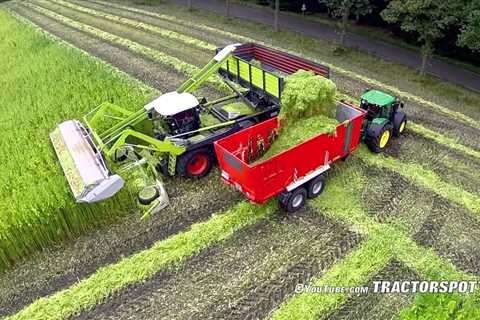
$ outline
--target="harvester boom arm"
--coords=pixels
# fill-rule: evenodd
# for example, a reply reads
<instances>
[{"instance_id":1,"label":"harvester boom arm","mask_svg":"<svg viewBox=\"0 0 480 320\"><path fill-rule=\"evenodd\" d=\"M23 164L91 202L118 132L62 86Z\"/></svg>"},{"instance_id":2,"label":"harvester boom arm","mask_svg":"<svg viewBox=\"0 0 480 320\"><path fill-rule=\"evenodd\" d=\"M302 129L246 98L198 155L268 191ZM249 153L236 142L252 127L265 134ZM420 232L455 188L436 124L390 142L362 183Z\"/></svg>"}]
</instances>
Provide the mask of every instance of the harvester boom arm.
<instances>
[{"instance_id":1,"label":"harvester boom arm","mask_svg":"<svg viewBox=\"0 0 480 320\"><path fill-rule=\"evenodd\" d=\"M192 92L199 88L198 87L202 85L205 80L207 79L219 69L223 63L240 44L231 44L226 46L215 55L200 71L182 84L176 91L179 93L188 92Z\"/></svg>"}]
</instances>

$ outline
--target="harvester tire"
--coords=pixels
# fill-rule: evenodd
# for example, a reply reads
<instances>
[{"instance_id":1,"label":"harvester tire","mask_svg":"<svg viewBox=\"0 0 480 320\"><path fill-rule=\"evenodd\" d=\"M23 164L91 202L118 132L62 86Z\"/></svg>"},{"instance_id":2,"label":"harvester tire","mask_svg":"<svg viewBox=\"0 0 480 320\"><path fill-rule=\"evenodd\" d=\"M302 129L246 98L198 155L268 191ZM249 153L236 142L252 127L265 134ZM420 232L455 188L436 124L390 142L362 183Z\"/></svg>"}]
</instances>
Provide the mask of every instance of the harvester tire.
<instances>
[{"instance_id":1,"label":"harvester tire","mask_svg":"<svg viewBox=\"0 0 480 320\"><path fill-rule=\"evenodd\" d=\"M143 188L138 194L138 201L143 205L148 205L158 198L159 194L159 193L158 189L154 186L150 186Z\"/></svg>"},{"instance_id":2,"label":"harvester tire","mask_svg":"<svg viewBox=\"0 0 480 320\"><path fill-rule=\"evenodd\" d=\"M195 150L190 151L183 155L178 157L177 164L177 172L182 176L190 178L200 178L206 176L210 171L214 163L215 159L210 149L206 148L200 148Z\"/></svg>"},{"instance_id":3,"label":"harvester tire","mask_svg":"<svg viewBox=\"0 0 480 320\"><path fill-rule=\"evenodd\" d=\"M297 211L302 208L305 204L307 197L307 190L303 187L298 187L298 188L288 193L288 196L279 201L282 208L283 209L289 213L293 213Z\"/></svg>"},{"instance_id":4,"label":"harvester tire","mask_svg":"<svg viewBox=\"0 0 480 320\"><path fill-rule=\"evenodd\" d=\"M391 123L387 123L382 126L377 126L370 128L365 141L367 145L372 152L379 153L383 151L388 144L392 135L392 131L393 131Z\"/></svg>"},{"instance_id":5,"label":"harvester tire","mask_svg":"<svg viewBox=\"0 0 480 320\"><path fill-rule=\"evenodd\" d=\"M308 199L312 199L319 196L323 191L325 187L325 179L323 175L319 175L308 183L307 193Z\"/></svg>"},{"instance_id":6,"label":"harvester tire","mask_svg":"<svg viewBox=\"0 0 480 320\"><path fill-rule=\"evenodd\" d=\"M407 118L404 112L397 112L395 115L394 119L393 128L393 135L396 137L398 137L403 134L407 124Z\"/></svg>"}]
</instances>

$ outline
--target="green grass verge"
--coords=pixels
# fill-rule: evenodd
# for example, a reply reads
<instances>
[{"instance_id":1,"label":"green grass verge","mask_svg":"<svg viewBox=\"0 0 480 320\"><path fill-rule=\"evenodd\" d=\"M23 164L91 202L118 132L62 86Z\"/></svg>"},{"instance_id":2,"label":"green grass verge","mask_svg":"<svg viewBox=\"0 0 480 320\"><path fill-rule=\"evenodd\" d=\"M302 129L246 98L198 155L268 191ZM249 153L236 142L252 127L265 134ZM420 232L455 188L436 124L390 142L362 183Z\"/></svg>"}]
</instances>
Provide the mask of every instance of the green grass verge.
<instances>
[{"instance_id":1,"label":"green grass verge","mask_svg":"<svg viewBox=\"0 0 480 320\"><path fill-rule=\"evenodd\" d=\"M0 36L0 83L2 90L0 97L0 126L2 134L0 161L2 162L0 214L0 270L32 251L44 248L52 243L87 230L104 219L127 213L133 209L129 193L125 191L113 199L100 204L87 206L75 204L48 137L57 124L66 119L78 118L103 101L109 101L128 108L137 108L145 104L156 92L118 72L105 64L75 49L57 43L30 25L20 22L0 9L0 22L2 29Z\"/></svg>"},{"instance_id":2,"label":"green grass verge","mask_svg":"<svg viewBox=\"0 0 480 320\"><path fill-rule=\"evenodd\" d=\"M37 319L64 319L94 306L112 294L131 284L144 281L166 267L179 264L189 257L214 244L227 238L242 228L252 225L274 213L276 209L276 204L271 202L262 206L256 206L246 202L242 202L220 215L215 215L208 221L192 225L191 229L177 234L156 243L150 248L123 259L119 262L99 269L91 276L64 290L47 297L39 299L16 314L6 319L24 319L28 320Z\"/></svg>"},{"instance_id":3,"label":"green grass verge","mask_svg":"<svg viewBox=\"0 0 480 320\"><path fill-rule=\"evenodd\" d=\"M51 2L85 13L89 14L93 16L99 17L115 22L122 23L128 26L141 29L152 32L158 34L163 37L170 38L184 43L190 45L203 49L214 51L216 48L216 46L198 39L193 38L189 36L173 31L164 29L153 25L144 23L134 20L127 18L114 15L84 7L60 0L48 0ZM45 1L39 1L41 3Z\"/></svg>"},{"instance_id":4,"label":"green grass verge","mask_svg":"<svg viewBox=\"0 0 480 320\"><path fill-rule=\"evenodd\" d=\"M356 153L363 161L370 165L388 169L397 172L407 179L412 181L421 187L430 190L435 193L454 203L458 204L477 214L480 214L480 197L464 190L461 188L444 181L433 172L425 168L418 164L402 162L390 157L385 156L381 154L374 155L369 152L365 146L361 146Z\"/></svg>"}]
</instances>

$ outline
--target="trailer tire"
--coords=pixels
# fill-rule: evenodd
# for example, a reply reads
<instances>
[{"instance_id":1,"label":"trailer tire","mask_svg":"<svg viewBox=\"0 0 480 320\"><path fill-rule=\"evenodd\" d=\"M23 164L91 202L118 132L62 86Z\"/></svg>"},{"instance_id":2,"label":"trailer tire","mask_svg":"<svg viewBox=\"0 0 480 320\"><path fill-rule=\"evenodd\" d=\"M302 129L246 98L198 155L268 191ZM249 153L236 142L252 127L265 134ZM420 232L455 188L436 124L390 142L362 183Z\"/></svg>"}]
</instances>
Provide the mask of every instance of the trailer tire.
<instances>
[{"instance_id":1,"label":"trailer tire","mask_svg":"<svg viewBox=\"0 0 480 320\"><path fill-rule=\"evenodd\" d=\"M280 203L283 209L289 213L293 213L297 211L303 207L306 201L307 197L307 190L303 187L298 187L298 188L288 193L288 195L286 199L284 197L284 201L280 200Z\"/></svg>"},{"instance_id":2,"label":"trailer tire","mask_svg":"<svg viewBox=\"0 0 480 320\"><path fill-rule=\"evenodd\" d=\"M201 178L205 176L209 173L212 168L215 159L210 149L206 148L200 148L188 152L178 158L177 163L177 172L182 176L190 178Z\"/></svg>"},{"instance_id":3,"label":"trailer tire","mask_svg":"<svg viewBox=\"0 0 480 320\"><path fill-rule=\"evenodd\" d=\"M388 144L392 135L392 125L389 123L387 123L382 126L380 125L376 125L369 129L369 131L366 137L365 141L368 147L372 152L379 153L383 151Z\"/></svg>"},{"instance_id":4,"label":"trailer tire","mask_svg":"<svg viewBox=\"0 0 480 320\"><path fill-rule=\"evenodd\" d=\"M325 187L325 179L323 175L319 175L308 183L307 194L307 198L312 199L318 197L323 191Z\"/></svg>"},{"instance_id":5,"label":"trailer tire","mask_svg":"<svg viewBox=\"0 0 480 320\"><path fill-rule=\"evenodd\" d=\"M397 112L394 117L393 130L393 135L396 137L398 137L403 134L407 124L407 118L405 113L401 112Z\"/></svg>"}]
</instances>

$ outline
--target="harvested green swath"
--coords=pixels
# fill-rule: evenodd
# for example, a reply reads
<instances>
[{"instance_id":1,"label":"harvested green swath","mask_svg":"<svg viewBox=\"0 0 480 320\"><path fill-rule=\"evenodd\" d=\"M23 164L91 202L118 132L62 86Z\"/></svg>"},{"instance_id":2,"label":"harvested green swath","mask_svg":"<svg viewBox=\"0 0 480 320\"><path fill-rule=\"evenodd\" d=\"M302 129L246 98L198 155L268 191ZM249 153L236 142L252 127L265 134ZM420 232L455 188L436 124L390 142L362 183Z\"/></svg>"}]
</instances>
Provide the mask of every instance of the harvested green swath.
<instances>
[{"instance_id":1,"label":"harvested green swath","mask_svg":"<svg viewBox=\"0 0 480 320\"><path fill-rule=\"evenodd\" d=\"M102 30L79 22L71 19L39 6L27 2L22 5L24 5L49 17L73 28L93 35L106 41L126 47L132 51L149 57L161 63L172 67L176 70L185 74L191 78L201 70L193 65L159 51L130 40L123 38ZM213 76L206 80L205 82L213 85L221 90L231 92L228 86L223 83L219 76Z\"/></svg>"},{"instance_id":2,"label":"harvested green swath","mask_svg":"<svg viewBox=\"0 0 480 320\"><path fill-rule=\"evenodd\" d=\"M336 128L338 121L334 119L321 115L311 117L304 119L300 119L289 125L284 127L281 129L278 137L264 155L258 160L261 161L270 158L290 148L316 136L321 133L335 134Z\"/></svg>"},{"instance_id":3,"label":"harvested green swath","mask_svg":"<svg viewBox=\"0 0 480 320\"><path fill-rule=\"evenodd\" d=\"M169 266L179 264L189 257L212 245L229 237L242 228L252 225L274 213L276 208L274 201L260 207L246 202L242 202L221 215L215 215L207 221L192 225L190 230L174 235L167 239L155 243L151 248L125 258L119 262L99 269L91 276L64 290L56 293L48 297L39 299L18 313L6 319L23 319L27 320L36 319L64 319L94 306L107 297L130 284L137 283L147 279L159 271Z\"/></svg>"},{"instance_id":4,"label":"harvested green swath","mask_svg":"<svg viewBox=\"0 0 480 320\"><path fill-rule=\"evenodd\" d=\"M156 91L142 86L101 63L75 49L57 43L32 27L19 22L4 11L0 11L0 24L2 28L0 35L0 84L2 91L0 98L0 127L2 132L0 160L2 164L0 179L0 269L33 251L47 247L51 243L87 230L100 221L130 212L134 203L128 191L123 190L113 199L94 205L78 205L74 200L49 138L49 133L61 122L67 119L78 119L101 102L109 101L128 108L136 109L151 100Z\"/></svg>"},{"instance_id":5,"label":"harvested green swath","mask_svg":"<svg viewBox=\"0 0 480 320\"><path fill-rule=\"evenodd\" d=\"M335 84L330 80L305 70L300 70L285 78L285 87L282 93L281 108L279 113L280 125L279 136L273 143L268 150L258 161L262 161L313 137L322 133L335 134L336 128L338 122L335 118L336 103L335 105L336 88Z\"/></svg>"},{"instance_id":6,"label":"harvested green swath","mask_svg":"<svg viewBox=\"0 0 480 320\"><path fill-rule=\"evenodd\" d=\"M54 0L50 2L56 3L69 8L95 16L101 17L115 22L119 22L133 27L142 29L156 33L163 37L169 38L189 44L200 48L209 50L214 51L216 48L216 46L205 42L174 31L168 30L161 28L148 24L126 18L113 15L103 12L84 7L79 6L72 3L67 2L60 0Z\"/></svg>"},{"instance_id":7,"label":"harvested green swath","mask_svg":"<svg viewBox=\"0 0 480 320\"><path fill-rule=\"evenodd\" d=\"M331 118L335 118L335 108L336 86L332 81L326 78L316 75L310 71L300 70L285 78L285 87L282 93L281 104L281 108L279 118L283 120L292 123L298 119L320 115Z\"/></svg>"}]
</instances>

